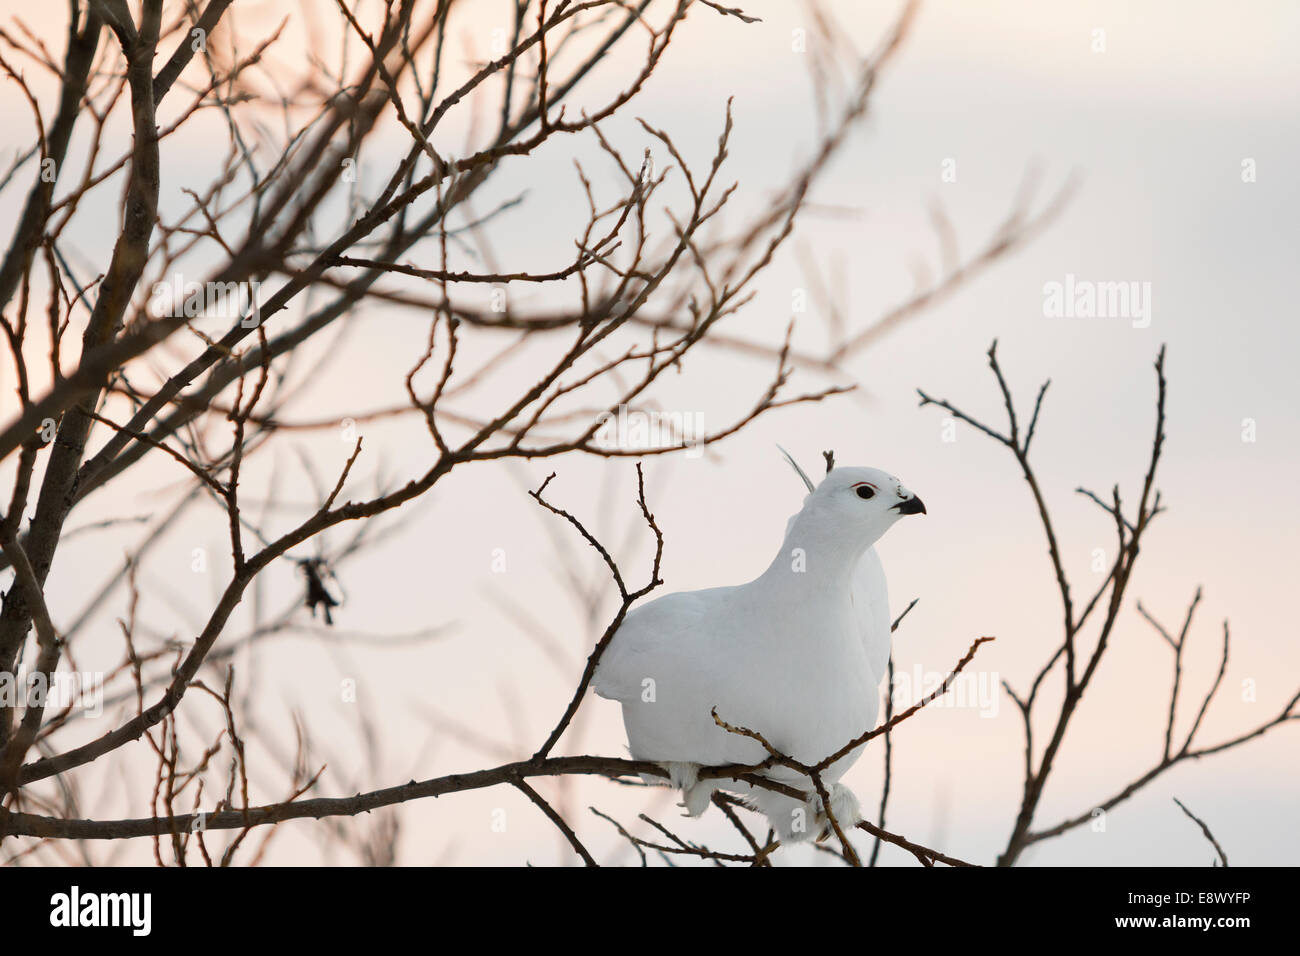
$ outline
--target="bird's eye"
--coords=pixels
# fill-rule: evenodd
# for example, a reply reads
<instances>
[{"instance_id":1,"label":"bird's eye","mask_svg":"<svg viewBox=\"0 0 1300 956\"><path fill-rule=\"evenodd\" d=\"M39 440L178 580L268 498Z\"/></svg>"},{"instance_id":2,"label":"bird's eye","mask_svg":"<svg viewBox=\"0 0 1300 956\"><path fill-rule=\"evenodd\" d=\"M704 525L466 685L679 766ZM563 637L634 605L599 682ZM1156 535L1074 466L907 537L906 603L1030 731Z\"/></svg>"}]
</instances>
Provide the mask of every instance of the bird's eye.
<instances>
[{"instance_id":1,"label":"bird's eye","mask_svg":"<svg viewBox=\"0 0 1300 956\"><path fill-rule=\"evenodd\" d=\"M873 488L868 485L860 485L855 489L858 496L863 499L869 499L873 498L876 492Z\"/></svg>"}]
</instances>

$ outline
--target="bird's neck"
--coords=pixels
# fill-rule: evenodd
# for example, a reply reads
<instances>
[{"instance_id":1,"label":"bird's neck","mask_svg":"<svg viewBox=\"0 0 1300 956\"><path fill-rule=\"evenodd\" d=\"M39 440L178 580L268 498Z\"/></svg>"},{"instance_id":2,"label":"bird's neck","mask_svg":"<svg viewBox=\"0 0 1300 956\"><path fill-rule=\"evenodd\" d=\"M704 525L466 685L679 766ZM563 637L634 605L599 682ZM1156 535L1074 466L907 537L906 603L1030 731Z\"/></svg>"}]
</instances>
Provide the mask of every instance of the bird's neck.
<instances>
[{"instance_id":1,"label":"bird's neck","mask_svg":"<svg viewBox=\"0 0 1300 956\"><path fill-rule=\"evenodd\" d=\"M814 521L804 521L800 514L791 526L778 553L760 579L781 588L823 593L848 592L857 563L871 542L857 541L832 529L821 527Z\"/></svg>"}]
</instances>

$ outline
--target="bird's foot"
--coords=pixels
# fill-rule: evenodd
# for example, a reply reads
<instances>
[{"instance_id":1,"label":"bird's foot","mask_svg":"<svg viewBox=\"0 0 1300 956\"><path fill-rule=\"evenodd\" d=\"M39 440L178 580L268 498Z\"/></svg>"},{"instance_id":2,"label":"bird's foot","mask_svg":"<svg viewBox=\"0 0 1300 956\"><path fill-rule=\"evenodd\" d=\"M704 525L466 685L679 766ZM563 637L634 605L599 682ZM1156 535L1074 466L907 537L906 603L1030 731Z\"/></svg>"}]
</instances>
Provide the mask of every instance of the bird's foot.
<instances>
[{"instance_id":1,"label":"bird's foot","mask_svg":"<svg viewBox=\"0 0 1300 956\"><path fill-rule=\"evenodd\" d=\"M842 831L855 827L863 818L857 797L849 788L840 783L833 783L828 792L831 813ZM824 824L817 838L817 842L824 842L831 834L833 829L830 823L830 819L821 809L821 800L817 799L818 809L817 820Z\"/></svg>"},{"instance_id":2,"label":"bird's foot","mask_svg":"<svg viewBox=\"0 0 1300 956\"><path fill-rule=\"evenodd\" d=\"M680 805L684 807L688 817L698 817L702 815L711 803L715 788L710 783L702 782L687 790L682 791L683 800Z\"/></svg>"},{"instance_id":3,"label":"bird's foot","mask_svg":"<svg viewBox=\"0 0 1300 956\"><path fill-rule=\"evenodd\" d=\"M701 764L688 762L664 762L660 764L668 771L670 784L674 788L680 790L683 798L680 805L685 807L687 817L697 817L703 814L709 805L715 788L712 783L699 781L698 774Z\"/></svg>"}]
</instances>

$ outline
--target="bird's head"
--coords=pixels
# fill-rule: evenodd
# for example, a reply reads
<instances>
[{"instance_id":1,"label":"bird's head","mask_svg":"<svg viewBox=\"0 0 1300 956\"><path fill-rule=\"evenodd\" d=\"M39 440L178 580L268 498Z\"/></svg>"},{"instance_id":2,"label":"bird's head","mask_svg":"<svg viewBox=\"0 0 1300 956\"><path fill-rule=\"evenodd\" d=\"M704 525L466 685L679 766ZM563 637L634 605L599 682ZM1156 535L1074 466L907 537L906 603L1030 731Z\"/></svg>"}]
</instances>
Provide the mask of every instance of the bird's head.
<instances>
[{"instance_id":1,"label":"bird's head","mask_svg":"<svg viewBox=\"0 0 1300 956\"><path fill-rule=\"evenodd\" d=\"M878 469L863 467L838 467L831 470L807 497L803 509L812 524L851 537L855 544L863 549L872 545L903 515L926 514L926 508L920 497L910 491L894 476Z\"/></svg>"},{"instance_id":2,"label":"bird's head","mask_svg":"<svg viewBox=\"0 0 1300 956\"><path fill-rule=\"evenodd\" d=\"M901 516L927 513L921 498L908 490L896 477L879 469L863 467L832 467L816 486L786 451L781 449L787 460L799 475L809 491L800 512L791 519L786 534L798 527L802 537L811 535L824 541L843 542L853 557L875 544Z\"/></svg>"}]
</instances>

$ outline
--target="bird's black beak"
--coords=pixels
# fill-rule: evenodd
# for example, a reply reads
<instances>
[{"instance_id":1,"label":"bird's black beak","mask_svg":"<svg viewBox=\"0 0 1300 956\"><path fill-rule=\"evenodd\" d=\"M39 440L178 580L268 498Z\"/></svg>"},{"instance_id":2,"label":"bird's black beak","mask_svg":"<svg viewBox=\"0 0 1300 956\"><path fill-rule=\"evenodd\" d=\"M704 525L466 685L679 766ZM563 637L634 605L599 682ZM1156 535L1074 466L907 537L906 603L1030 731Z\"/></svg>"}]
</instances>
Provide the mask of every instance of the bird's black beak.
<instances>
[{"instance_id":1,"label":"bird's black beak","mask_svg":"<svg viewBox=\"0 0 1300 956\"><path fill-rule=\"evenodd\" d=\"M894 506L894 510L904 515L923 514L928 513L922 500L918 496L914 495L910 498L905 500Z\"/></svg>"}]
</instances>

